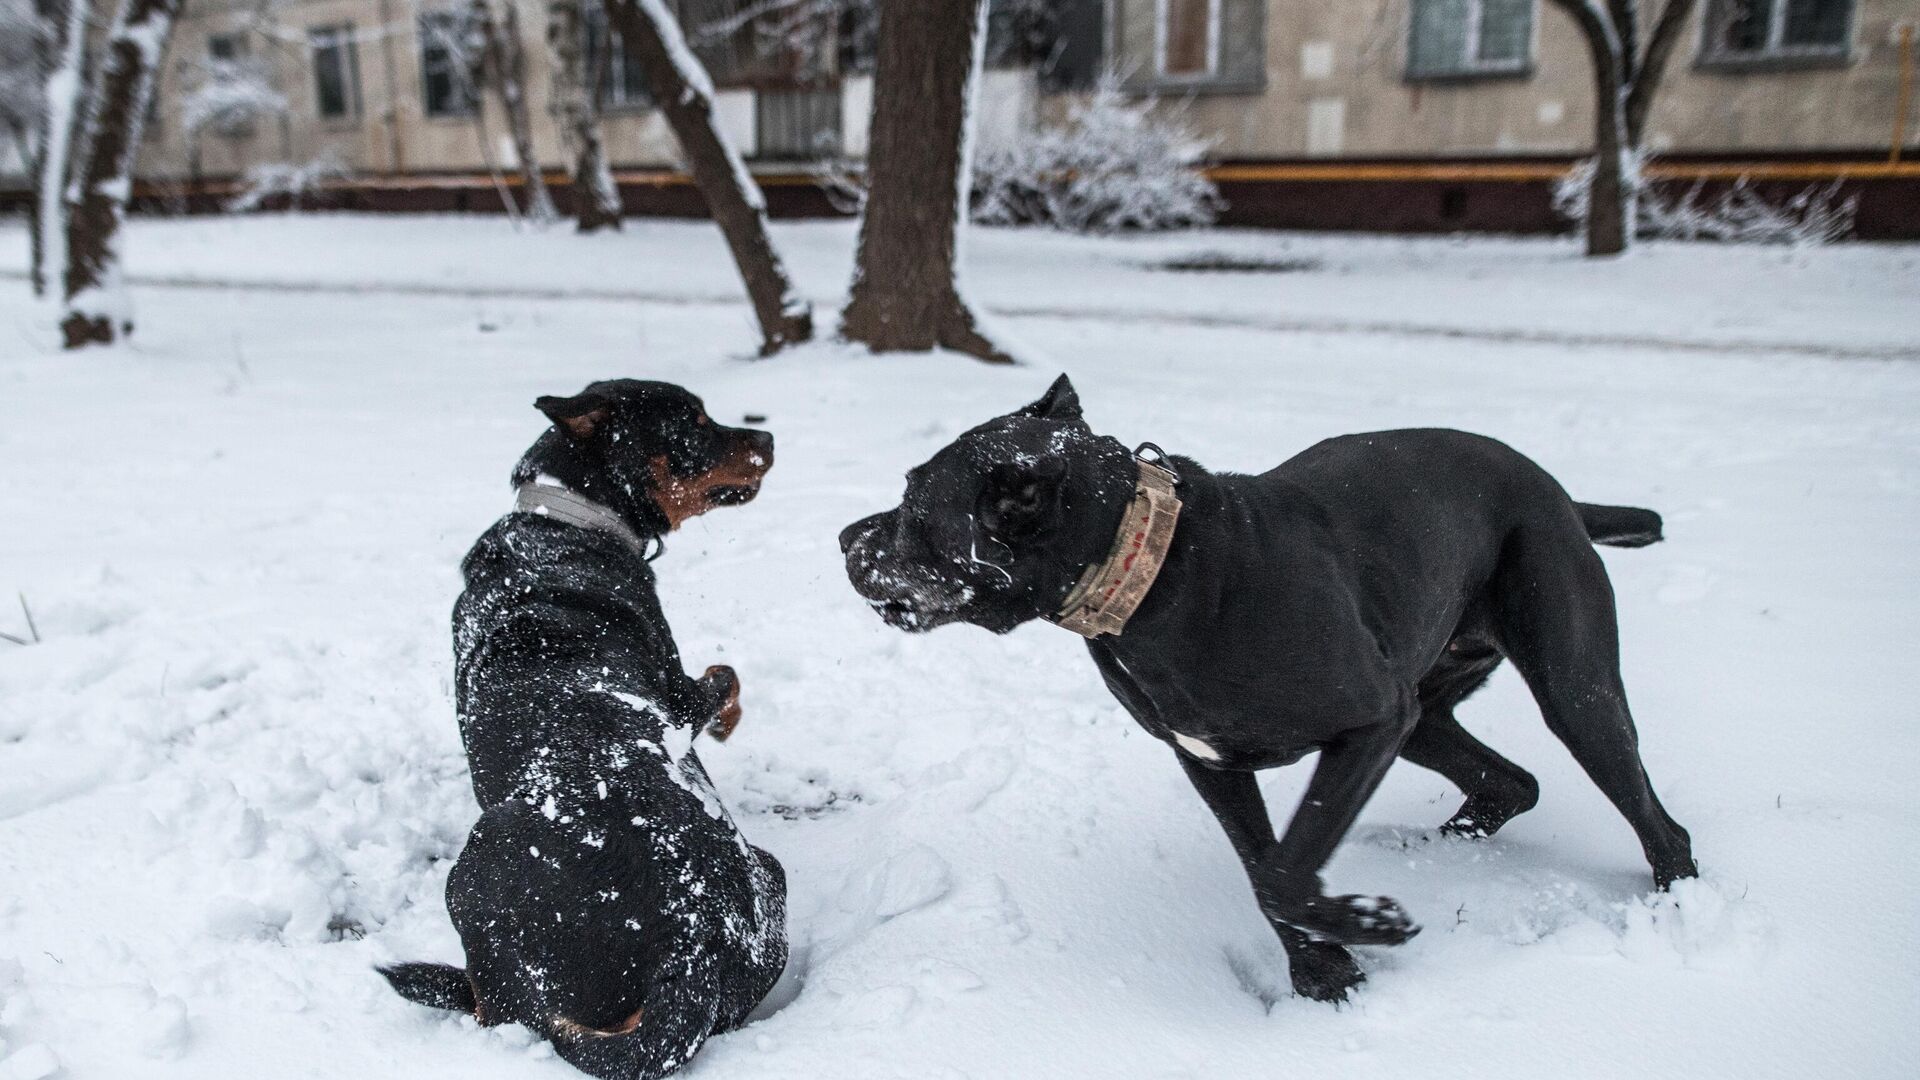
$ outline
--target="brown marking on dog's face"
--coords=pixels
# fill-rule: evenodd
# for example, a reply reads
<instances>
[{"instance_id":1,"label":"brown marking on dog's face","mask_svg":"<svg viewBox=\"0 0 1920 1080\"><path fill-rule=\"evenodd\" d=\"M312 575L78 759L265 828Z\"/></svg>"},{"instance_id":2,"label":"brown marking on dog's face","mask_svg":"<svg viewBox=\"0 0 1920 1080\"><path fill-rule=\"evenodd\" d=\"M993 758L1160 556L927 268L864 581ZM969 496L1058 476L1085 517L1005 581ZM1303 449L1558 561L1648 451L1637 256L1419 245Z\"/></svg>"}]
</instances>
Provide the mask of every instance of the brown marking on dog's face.
<instances>
[{"instance_id":1,"label":"brown marking on dog's face","mask_svg":"<svg viewBox=\"0 0 1920 1080\"><path fill-rule=\"evenodd\" d=\"M755 446L749 439L737 436L730 441L726 451L712 468L705 472L686 477L674 476L664 455L655 457L650 461L654 484L653 497L674 530L684 522L719 506L741 505L751 500L757 493L761 482L773 462L770 450Z\"/></svg>"},{"instance_id":2,"label":"brown marking on dog's face","mask_svg":"<svg viewBox=\"0 0 1920 1080\"><path fill-rule=\"evenodd\" d=\"M554 1033L559 1036L575 1040L588 1038L610 1038L629 1034L636 1030L643 1018L644 1008L637 1010L613 1029L592 1028L563 1017L555 1017L552 1024Z\"/></svg>"}]
</instances>

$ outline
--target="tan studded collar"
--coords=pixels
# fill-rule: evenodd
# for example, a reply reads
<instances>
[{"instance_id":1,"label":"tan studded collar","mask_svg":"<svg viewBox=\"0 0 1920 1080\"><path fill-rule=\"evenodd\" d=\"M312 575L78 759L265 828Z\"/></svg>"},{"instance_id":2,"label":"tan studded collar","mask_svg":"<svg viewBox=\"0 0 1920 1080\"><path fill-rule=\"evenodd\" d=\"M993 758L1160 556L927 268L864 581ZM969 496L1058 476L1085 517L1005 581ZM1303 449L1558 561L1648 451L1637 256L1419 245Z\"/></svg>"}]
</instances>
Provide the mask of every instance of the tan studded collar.
<instances>
[{"instance_id":1,"label":"tan studded collar","mask_svg":"<svg viewBox=\"0 0 1920 1080\"><path fill-rule=\"evenodd\" d=\"M1178 475L1165 464L1166 457L1159 447L1147 442L1134 452L1138 472L1135 492L1106 557L1083 572L1052 621L1089 639L1108 634L1119 635L1151 589L1167 557L1182 505L1176 493Z\"/></svg>"}]
</instances>

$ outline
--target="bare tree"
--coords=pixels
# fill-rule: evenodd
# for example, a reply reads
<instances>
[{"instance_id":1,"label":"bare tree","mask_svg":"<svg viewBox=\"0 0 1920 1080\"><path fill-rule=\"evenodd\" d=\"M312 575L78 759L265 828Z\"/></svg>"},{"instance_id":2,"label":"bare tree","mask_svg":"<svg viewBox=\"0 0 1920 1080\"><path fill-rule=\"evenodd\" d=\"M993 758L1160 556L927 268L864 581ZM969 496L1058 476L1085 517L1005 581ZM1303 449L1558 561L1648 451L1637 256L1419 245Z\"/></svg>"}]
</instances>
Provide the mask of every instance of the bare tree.
<instances>
[{"instance_id":1,"label":"bare tree","mask_svg":"<svg viewBox=\"0 0 1920 1080\"><path fill-rule=\"evenodd\" d=\"M472 0L473 15L482 37L481 64L481 84L498 96L522 178L527 191L526 217L538 225L551 224L558 216L546 187L534 143L525 82L525 58L515 2L506 0L496 15L490 0Z\"/></svg>"},{"instance_id":2,"label":"bare tree","mask_svg":"<svg viewBox=\"0 0 1920 1080\"><path fill-rule=\"evenodd\" d=\"M874 96L868 163L869 190L861 229L850 299L842 318L842 335L878 351L924 351L943 346L992 362L1012 362L1012 357L986 337L957 285L957 265L970 181L972 103L984 46L985 0L947 0L929 5L916 0L880 0Z\"/></svg>"},{"instance_id":3,"label":"bare tree","mask_svg":"<svg viewBox=\"0 0 1920 1080\"><path fill-rule=\"evenodd\" d=\"M1652 102L1672 51L1697 0L1668 0L1641 50L1638 0L1552 0L1577 24L1588 47L1594 74L1596 126L1594 141L1594 164L1586 202L1587 254L1610 255L1624 251L1633 231L1633 201L1639 178L1628 174L1640 148Z\"/></svg>"},{"instance_id":4,"label":"bare tree","mask_svg":"<svg viewBox=\"0 0 1920 1080\"><path fill-rule=\"evenodd\" d=\"M559 121L569 152L570 179L578 232L590 233L603 228L620 229L622 225L620 197L606 158L600 123L598 89L608 70L609 49L598 49L589 60L585 46L587 31L586 5L598 0L550 0L548 7L547 39L553 68L552 87Z\"/></svg>"},{"instance_id":5,"label":"bare tree","mask_svg":"<svg viewBox=\"0 0 1920 1080\"><path fill-rule=\"evenodd\" d=\"M133 186L133 172L161 58L172 31L182 0L124 0L106 36L104 64L88 97L89 105L75 157L76 169L66 210L65 311L61 324L67 349L95 343L109 344L133 332L132 314L121 279L118 247ZM43 169L42 180L50 182L55 174Z\"/></svg>"},{"instance_id":6,"label":"bare tree","mask_svg":"<svg viewBox=\"0 0 1920 1080\"><path fill-rule=\"evenodd\" d=\"M73 147L81 119L85 91L83 65L86 28L91 16L91 0L50 0L36 10L34 22L39 49L37 101L19 99L34 118L36 133L34 156L30 159L35 197L31 209L31 279L35 295L46 296L65 270L67 218L65 192L72 169ZM16 19L26 14L13 7Z\"/></svg>"},{"instance_id":7,"label":"bare tree","mask_svg":"<svg viewBox=\"0 0 1920 1080\"><path fill-rule=\"evenodd\" d=\"M719 129L714 118L713 85L662 0L605 0L607 18L646 73L649 91L672 129L686 158L695 183L727 241L743 279L762 331L762 355L769 355L787 345L809 339L812 332L811 307L797 295L768 234L764 196L737 153Z\"/></svg>"}]
</instances>

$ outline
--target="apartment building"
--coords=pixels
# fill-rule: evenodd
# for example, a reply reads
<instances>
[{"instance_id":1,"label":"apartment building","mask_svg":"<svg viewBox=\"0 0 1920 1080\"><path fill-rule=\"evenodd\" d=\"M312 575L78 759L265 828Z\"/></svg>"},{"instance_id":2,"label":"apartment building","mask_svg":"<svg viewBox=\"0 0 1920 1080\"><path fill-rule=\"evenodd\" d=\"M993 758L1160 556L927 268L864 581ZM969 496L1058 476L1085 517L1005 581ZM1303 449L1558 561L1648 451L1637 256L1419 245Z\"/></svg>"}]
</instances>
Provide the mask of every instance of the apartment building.
<instances>
[{"instance_id":1,"label":"apartment building","mask_svg":"<svg viewBox=\"0 0 1920 1080\"><path fill-rule=\"evenodd\" d=\"M1549 0L1067 0L1049 5L1009 0L995 5L979 137L989 144L1054 119L1103 72L1114 72L1127 92L1157 98L1209 140L1231 222L1302 227L1536 230L1554 228L1549 186L1589 146L1594 116L1590 59L1573 21ZM490 169L512 161L504 117L472 88L462 51L469 36L463 0L190 0L169 52L139 171L145 197L211 201L257 166L321 164L332 206L498 209ZM1725 184L1741 177L1783 189L1838 181L1860 198L1862 236L1920 238L1920 170L1912 159L1920 108L1911 101L1920 0L1698 0L1652 110L1648 138L1665 182ZM720 122L763 178L776 213L832 212L809 172L810 162L862 158L872 94L870 32L855 6L809 25L787 22L776 35L751 17L762 0L677 0L683 25L716 79ZM677 170L675 143L617 38L597 16L582 31L597 68L607 150L631 210L698 213L699 203ZM518 5L537 155L559 181L565 155L553 116L545 0L494 0Z\"/></svg>"}]
</instances>

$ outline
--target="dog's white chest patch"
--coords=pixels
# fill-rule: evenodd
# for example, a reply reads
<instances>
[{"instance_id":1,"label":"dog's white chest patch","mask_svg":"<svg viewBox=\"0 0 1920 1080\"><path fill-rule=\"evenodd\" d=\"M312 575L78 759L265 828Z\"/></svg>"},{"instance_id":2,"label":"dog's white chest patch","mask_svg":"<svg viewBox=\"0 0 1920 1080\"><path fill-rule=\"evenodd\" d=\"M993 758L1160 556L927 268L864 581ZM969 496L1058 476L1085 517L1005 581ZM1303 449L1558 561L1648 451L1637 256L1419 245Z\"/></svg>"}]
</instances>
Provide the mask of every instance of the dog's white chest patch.
<instances>
[{"instance_id":1,"label":"dog's white chest patch","mask_svg":"<svg viewBox=\"0 0 1920 1080\"><path fill-rule=\"evenodd\" d=\"M1198 738L1175 732L1174 739L1177 744L1192 756L1210 761L1221 761L1221 755L1206 742Z\"/></svg>"}]
</instances>

